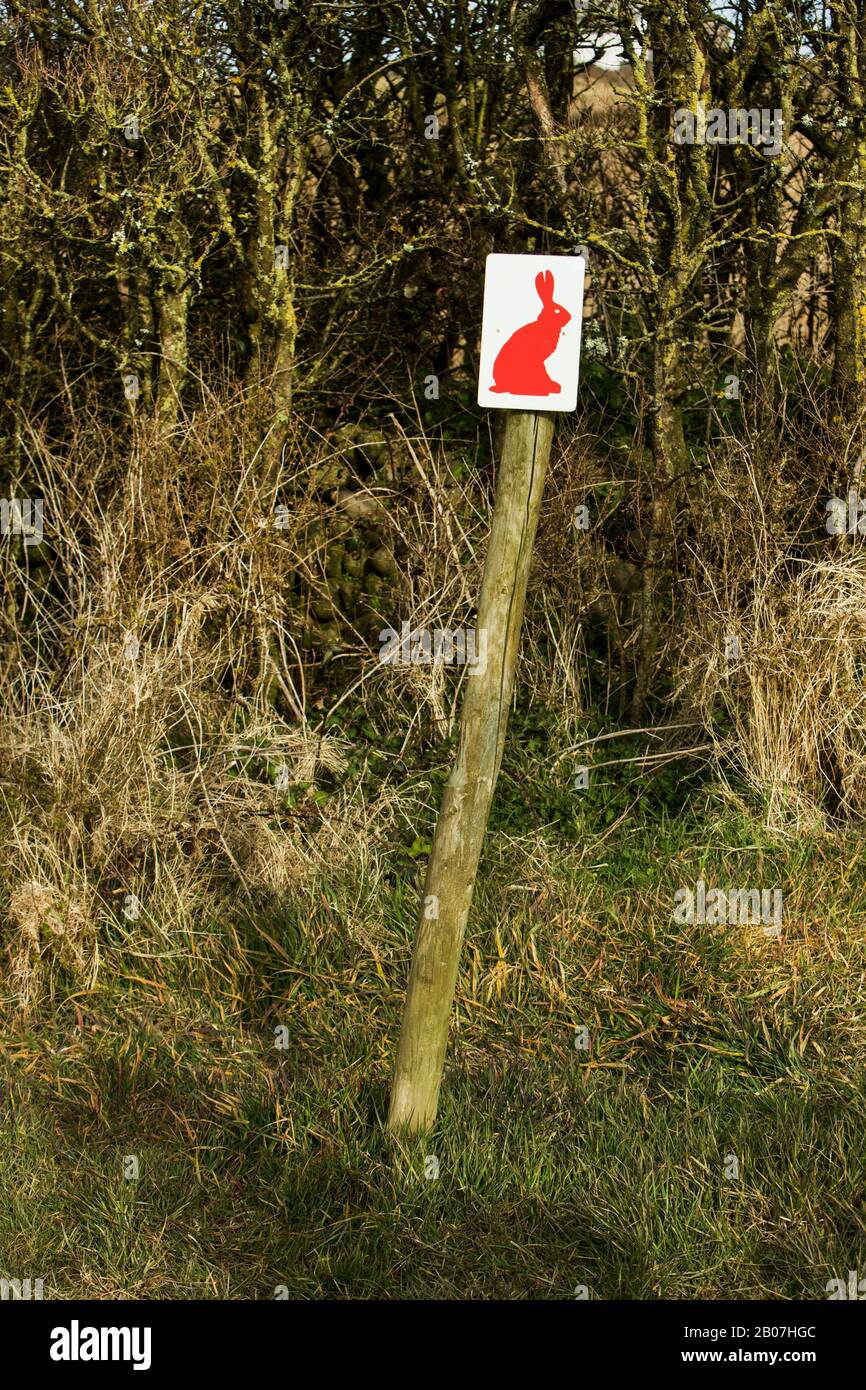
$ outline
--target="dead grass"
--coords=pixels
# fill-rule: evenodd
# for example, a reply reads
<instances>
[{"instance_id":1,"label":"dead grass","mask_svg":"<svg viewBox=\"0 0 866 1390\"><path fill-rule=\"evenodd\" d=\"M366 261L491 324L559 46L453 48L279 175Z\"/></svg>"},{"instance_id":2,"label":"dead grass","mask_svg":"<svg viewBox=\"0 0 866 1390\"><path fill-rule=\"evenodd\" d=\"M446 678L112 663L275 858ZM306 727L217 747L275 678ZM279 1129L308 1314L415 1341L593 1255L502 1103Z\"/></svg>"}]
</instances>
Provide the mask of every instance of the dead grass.
<instances>
[{"instance_id":1,"label":"dead grass","mask_svg":"<svg viewBox=\"0 0 866 1390\"><path fill-rule=\"evenodd\" d=\"M110 518L101 514L77 472L61 571L28 579L42 628L20 621L6 657L0 792L4 1040L0 1060L14 1123L0 1144L0 1177L14 1198L0 1220L0 1262L9 1275L46 1275L52 1295L270 1297L280 1284L299 1296L568 1296L577 1283L607 1297L820 1296L825 1279L862 1259L863 892L862 845L841 826L805 834L830 748L849 816L858 815L864 579L856 555L795 565L781 544L745 575L743 538L726 529L704 549L704 585L693 594L691 688L729 774L723 796L687 762L647 774L632 737L621 760L603 754L613 730L591 713L594 689L616 710L632 598L610 583L617 557L601 534L574 536L573 507L591 498L599 525L620 497L580 442L557 459L533 581L512 726L459 977L440 1128L420 1149L388 1146L381 1131L426 852L450 755L460 673L380 667L374 643L333 653L324 669L285 657L283 705L266 698L268 652L289 652L304 585L322 560L297 531L270 532L251 461L238 446L234 474L223 458L187 542L167 522L184 510L176 457L123 473ZM484 488L470 465L455 479L447 453L403 436L418 487L390 500L393 550L408 571L394 586L392 626L452 627L473 621L467 577L480 560ZM675 890L697 880L784 888L786 921L778 941L744 927L679 926L671 917ZM213 421L185 447L198 491L207 493L209 446L228 425ZM622 623L622 652L593 640L586 612L597 604ZM742 639L745 658L735 673L719 666L715 640L728 623ZM590 795L570 788L573 761L596 759ZM723 1184L723 1157L740 1153L746 1177L736 1192ZM260 640L260 604L282 632L275 648ZM122 1183L122 1157L139 1155L141 1184ZM440 1184L422 1179L428 1151L443 1160ZM770 804L770 834L753 815L756 792Z\"/></svg>"},{"instance_id":2,"label":"dead grass","mask_svg":"<svg viewBox=\"0 0 866 1390\"><path fill-rule=\"evenodd\" d=\"M715 740L717 760L729 780L751 791L763 808L767 825L785 834L816 830L830 817L863 818L866 804L866 551L849 537L831 548L827 534L812 541L802 522L795 530L784 512L795 499L796 485L791 479L760 483L749 467L734 473L723 467L710 494L712 514L693 553L696 580L687 601L680 694L688 694ZM821 518L824 510L820 496L811 510Z\"/></svg>"}]
</instances>

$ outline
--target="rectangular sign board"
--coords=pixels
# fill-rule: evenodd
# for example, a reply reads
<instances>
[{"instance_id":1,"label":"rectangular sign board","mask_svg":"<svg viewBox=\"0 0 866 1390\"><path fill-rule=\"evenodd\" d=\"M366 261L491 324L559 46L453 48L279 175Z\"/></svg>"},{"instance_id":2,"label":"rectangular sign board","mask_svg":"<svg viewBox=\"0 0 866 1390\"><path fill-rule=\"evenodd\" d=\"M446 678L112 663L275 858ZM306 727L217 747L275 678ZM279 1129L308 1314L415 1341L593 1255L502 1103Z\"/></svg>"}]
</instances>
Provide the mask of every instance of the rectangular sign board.
<instances>
[{"instance_id":1,"label":"rectangular sign board","mask_svg":"<svg viewBox=\"0 0 866 1390\"><path fill-rule=\"evenodd\" d=\"M486 408L546 411L572 411L576 409L584 290L585 260L579 256L490 254L486 261L478 404Z\"/></svg>"}]
</instances>

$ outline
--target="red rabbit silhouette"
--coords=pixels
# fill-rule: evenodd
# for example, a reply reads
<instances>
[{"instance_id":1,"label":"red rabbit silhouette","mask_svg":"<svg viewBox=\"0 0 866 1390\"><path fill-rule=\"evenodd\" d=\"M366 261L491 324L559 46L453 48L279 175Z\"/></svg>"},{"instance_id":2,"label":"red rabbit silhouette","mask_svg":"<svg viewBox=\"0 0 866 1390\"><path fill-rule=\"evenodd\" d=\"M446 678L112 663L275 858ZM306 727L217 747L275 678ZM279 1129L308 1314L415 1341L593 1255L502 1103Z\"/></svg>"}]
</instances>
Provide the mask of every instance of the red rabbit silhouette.
<instances>
[{"instance_id":1,"label":"red rabbit silhouette","mask_svg":"<svg viewBox=\"0 0 866 1390\"><path fill-rule=\"evenodd\" d=\"M503 345L496 357L493 367L494 385L490 388L491 392L538 396L560 393L561 386L550 378L544 364L556 349L561 332L571 319L570 313L562 306L553 302L554 280L551 270L547 270L536 275L535 285L543 306L537 319L518 328Z\"/></svg>"}]
</instances>

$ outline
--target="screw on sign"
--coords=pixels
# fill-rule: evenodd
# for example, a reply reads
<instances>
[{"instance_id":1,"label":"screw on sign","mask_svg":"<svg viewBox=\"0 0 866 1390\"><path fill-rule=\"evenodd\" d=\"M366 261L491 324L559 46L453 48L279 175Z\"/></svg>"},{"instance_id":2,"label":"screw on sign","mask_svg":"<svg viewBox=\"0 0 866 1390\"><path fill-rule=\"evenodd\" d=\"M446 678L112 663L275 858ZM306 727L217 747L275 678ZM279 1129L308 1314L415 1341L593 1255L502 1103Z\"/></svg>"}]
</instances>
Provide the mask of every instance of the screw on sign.
<instances>
[{"instance_id":1,"label":"screw on sign","mask_svg":"<svg viewBox=\"0 0 866 1390\"><path fill-rule=\"evenodd\" d=\"M509 409L475 629L486 634L487 665L465 687L459 748L444 794L428 861L404 1009L388 1121L392 1132L429 1130L435 1119L461 947L472 899L477 868L504 747L527 584L554 424L553 412L576 408L585 265L582 257L493 255L487 258L478 399L481 407Z\"/></svg>"}]
</instances>

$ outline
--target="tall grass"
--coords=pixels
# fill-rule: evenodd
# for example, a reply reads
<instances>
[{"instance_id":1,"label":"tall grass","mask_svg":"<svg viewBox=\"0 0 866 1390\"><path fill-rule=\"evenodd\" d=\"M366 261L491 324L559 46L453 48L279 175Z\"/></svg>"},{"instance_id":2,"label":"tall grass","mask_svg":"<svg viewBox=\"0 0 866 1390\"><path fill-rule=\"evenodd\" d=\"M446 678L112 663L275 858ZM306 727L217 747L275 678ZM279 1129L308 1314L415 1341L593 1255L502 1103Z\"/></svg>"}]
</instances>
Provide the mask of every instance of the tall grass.
<instances>
[{"instance_id":1,"label":"tall grass","mask_svg":"<svg viewBox=\"0 0 866 1390\"><path fill-rule=\"evenodd\" d=\"M47 541L5 567L0 794L4 1093L10 1121L0 1138L0 1182L13 1195L0 1218L0 1263L8 1276L44 1277L51 1294L136 1297L408 1296L604 1297L822 1297L826 1281L864 1262L864 1097L861 657L865 584L859 553L819 554L751 508L749 475L728 487L719 451L712 513L684 566L690 577L666 639L683 650L662 725L628 732L615 720L635 643L634 569L608 531L621 497L580 435L561 435L530 593L512 725L461 968L440 1123L423 1145L391 1145L381 1131L424 864L456 733L460 671L379 665L376 626L471 626L491 480L485 440L438 438L391 423L387 469L344 441L299 428L274 495L264 494L241 410L215 402L157 450L143 431L120 458L82 421L62 452L34 439L46 479ZM673 893L700 879L783 888L784 930L772 940L759 927L676 924ZM376 612L345 611L336 641L312 610L330 587L329 548L350 508L361 556L377 553ZM576 533L573 508L589 497L595 528ZM739 634L743 660L723 662L720 638ZM574 789L574 766L590 765L590 788ZM138 1156L139 1180L124 1180L126 1155ZM272 525L281 499L290 523Z\"/></svg>"}]
</instances>

